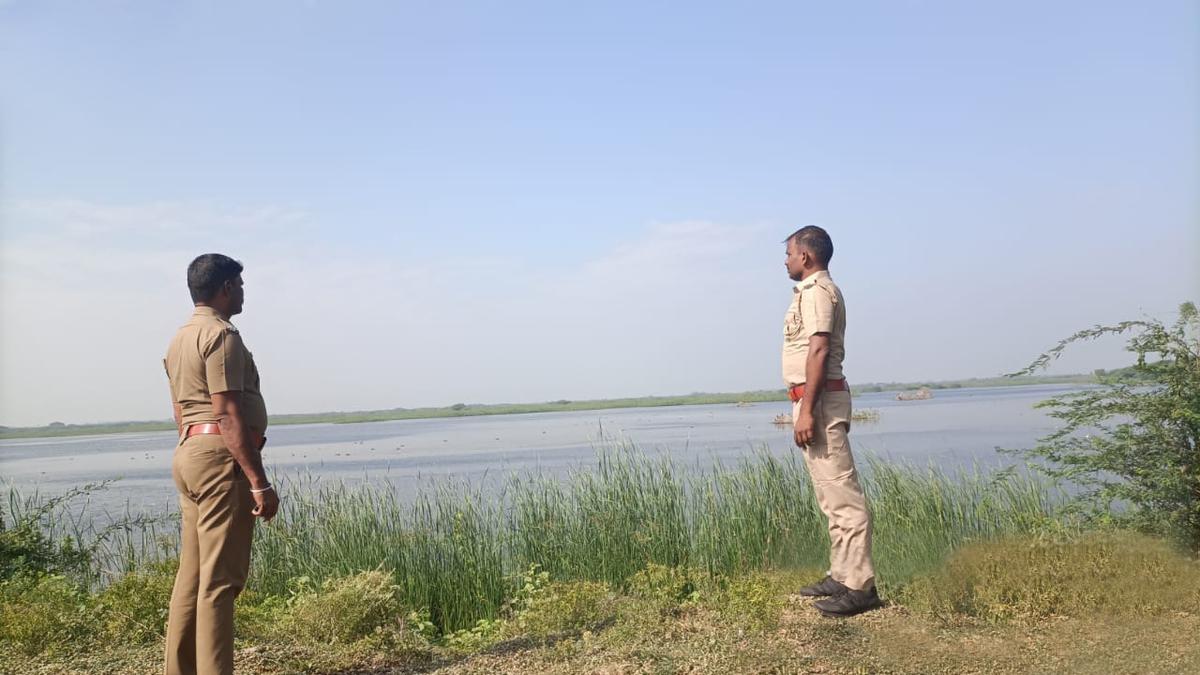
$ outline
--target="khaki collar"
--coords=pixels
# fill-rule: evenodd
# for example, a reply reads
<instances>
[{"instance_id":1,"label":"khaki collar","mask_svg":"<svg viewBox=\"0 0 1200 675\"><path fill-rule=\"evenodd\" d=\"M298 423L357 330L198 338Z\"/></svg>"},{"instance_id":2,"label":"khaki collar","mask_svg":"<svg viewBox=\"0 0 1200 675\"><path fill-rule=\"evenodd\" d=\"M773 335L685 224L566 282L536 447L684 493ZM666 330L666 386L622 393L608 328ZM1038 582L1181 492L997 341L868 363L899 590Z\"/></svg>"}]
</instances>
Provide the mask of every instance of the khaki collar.
<instances>
[{"instance_id":1,"label":"khaki collar","mask_svg":"<svg viewBox=\"0 0 1200 675\"><path fill-rule=\"evenodd\" d=\"M214 318L224 322L228 322L218 311L211 307L207 306L195 306L193 316L196 317L203 317Z\"/></svg>"},{"instance_id":2,"label":"khaki collar","mask_svg":"<svg viewBox=\"0 0 1200 675\"><path fill-rule=\"evenodd\" d=\"M831 278L829 272L826 270L820 270L795 283L794 292L797 293L811 287L817 283L818 279L825 278Z\"/></svg>"}]
</instances>

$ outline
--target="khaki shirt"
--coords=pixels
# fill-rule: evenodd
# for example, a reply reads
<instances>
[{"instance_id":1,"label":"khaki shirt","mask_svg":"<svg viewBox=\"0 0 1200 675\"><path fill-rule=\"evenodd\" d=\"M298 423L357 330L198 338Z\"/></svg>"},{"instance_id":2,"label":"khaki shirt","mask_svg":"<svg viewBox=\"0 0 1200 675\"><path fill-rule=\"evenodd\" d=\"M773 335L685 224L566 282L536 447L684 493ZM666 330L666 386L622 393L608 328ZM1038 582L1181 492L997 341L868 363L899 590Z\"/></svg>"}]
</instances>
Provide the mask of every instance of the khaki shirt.
<instances>
[{"instance_id":1,"label":"khaki shirt","mask_svg":"<svg viewBox=\"0 0 1200 675\"><path fill-rule=\"evenodd\" d=\"M183 426L219 421L212 408L212 393L241 391L241 407L246 425L252 436L264 435L268 423L265 405L260 389L260 378L251 353L245 346L237 329L210 307L199 306L187 323L178 330L169 347L164 364L170 384L172 400L181 406Z\"/></svg>"},{"instance_id":2,"label":"khaki shirt","mask_svg":"<svg viewBox=\"0 0 1200 675\"><path fill-rule=\"evenodd\" d=\"M785 316L782 367L784 383L789 386L805 383L807 358L810 338L817 333L830 333L830 344L825 369L826 379L840 379L844 377L842 368L845 352L844 346L846 321L845 303L841 291L835 284L827 271L819 271L796 283L792 302Z\"/></svg>"}]
</instances>

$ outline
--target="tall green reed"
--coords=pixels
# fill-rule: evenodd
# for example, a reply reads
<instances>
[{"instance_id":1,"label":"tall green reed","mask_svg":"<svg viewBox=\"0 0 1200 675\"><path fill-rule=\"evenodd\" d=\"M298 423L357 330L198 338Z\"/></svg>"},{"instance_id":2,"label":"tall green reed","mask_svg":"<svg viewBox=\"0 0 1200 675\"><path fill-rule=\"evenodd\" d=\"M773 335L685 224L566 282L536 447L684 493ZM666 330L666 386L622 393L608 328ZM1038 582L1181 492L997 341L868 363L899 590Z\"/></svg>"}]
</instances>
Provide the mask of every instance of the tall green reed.
<instances>
[{"instance_id":1,"label":"tall green reed","mask_svg":"<svg viewBox=\"0 0 1200 675\"><path fill-rule=\"evenodd\" d=\"M287 594L300 578L314 581L380 567L393 573L409 607L426 609L441 630L456 630L496 616L515 591L522 572L535 563L559 580L596 580L620 585L649 564L688 568L709 575L734 575L753 569L825 565L828 555L828 535L799 452L778 456L761 451L729 467L716 462L687 466L666 456L651 456L628 445L601 451L595 464L558 477L545 475L509 476L499 486L446 482L405 494L385 482L366 482L353 486L306 476L283 482L283 507L274 522L257 529L250 585L265 594ZM966 541L1037 530L1055 522L1056 496L1039 480L1013 472L950 472L868 461L864 481L875 519L875 557L881 582L894 585L936 565ZM147 540L130 535L117 557L123 569Z\"/></svg>"},{"instance_id":2,"label":"tall green reed","mask_svg":"<svg viewBox=\"0 0 1200 675\"><path fill-rule=\"evenodd\" d=\"M365 484L349 490L340 484L293 489L278 522L260 529L251 584L266 592L282 592L295 576L319 578L382 566L393 571L411 606L426 607L442 629L457 629L496 615L506 597L511 597L520 573L535 563L556 578L622 583L649 564L691 568L712 575L734 575L755 569L825 565L828 555L828 534L799 453L775 456L762 451L733 465L685 466L664 456L651 456L627 445L601 452L596 464L558 477L543 475L511 476L495 489L461 483L419 491L411 501L383 484ZM864 479L875 519L875 550L880 579L896 584L936 565L966 541L1037 530L1054 522L1056 499L1043 482L1011 471L990 473L977 469L955 473L869 461Z\"/></svg>"}]
</instances>

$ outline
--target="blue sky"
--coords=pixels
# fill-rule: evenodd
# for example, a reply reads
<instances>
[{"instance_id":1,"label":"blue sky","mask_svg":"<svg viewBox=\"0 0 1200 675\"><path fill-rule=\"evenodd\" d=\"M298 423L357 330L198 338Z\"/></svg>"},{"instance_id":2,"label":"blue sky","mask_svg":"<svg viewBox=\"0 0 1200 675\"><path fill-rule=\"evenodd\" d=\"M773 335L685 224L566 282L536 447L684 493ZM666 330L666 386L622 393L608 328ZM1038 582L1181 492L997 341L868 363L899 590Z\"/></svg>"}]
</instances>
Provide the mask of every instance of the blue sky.
<instances>
[{"instance_id":1,"label":"blue sky","mask_svg":"<svg viewBox=\"0 0 1200 675\"><path fill-rule=\"evenodd\" d=\"M671 3L39 2L0 2L0 176L0 424L159 418L169 413L158 360L172 331L189 313L182 271L197 253L222 250L246 263L247 312L238 322L261 365L270 408L282 412L754 389L777 386L779 327L790 295L779 240L801 224L822 224L835 239L834 276L847 295L851 318L846 371L853 381L955 378L1009 372L1078 327L1150 314L1168 319L1180 300L1200 298L1198 12L1194 2L1106 3ZM1119 341L1085 347L1054 368L1072 372L1123 364Z\"/></svg>"}]
</instances>

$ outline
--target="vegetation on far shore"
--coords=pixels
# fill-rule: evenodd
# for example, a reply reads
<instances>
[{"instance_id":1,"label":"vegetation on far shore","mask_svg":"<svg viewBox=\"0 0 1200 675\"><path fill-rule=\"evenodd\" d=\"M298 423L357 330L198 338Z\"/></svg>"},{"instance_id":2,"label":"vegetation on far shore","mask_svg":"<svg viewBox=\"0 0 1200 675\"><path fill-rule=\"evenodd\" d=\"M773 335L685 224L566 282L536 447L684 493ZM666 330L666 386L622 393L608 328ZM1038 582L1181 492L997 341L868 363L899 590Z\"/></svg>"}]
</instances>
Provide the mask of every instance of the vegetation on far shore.
<instances>
[{"instance_id":1,"label":"vegetation on far shore","mask_svg":"<svg viewBox=\"0 0 1200 675\"><path fill-rule=\"evenodd\" d=\"M675 396L656 396L587 400L562 400L539 403L492 404L460 403L442 407L398 408L384 410L273 415L269 419L272 426L320 423L350 423L492 415L598 410L624 408L719 404L776 402L786 400L786 391L781 389L728 393L697 393ZM1098 370L1091 375L1031 375L1016 377L977 378L938 382L898 383L871 383L852 386L856 393L900 391L922 387L936 390L981 387L1064 384L1095 384L1114 377L1125 377L1131 369L1109 371ZM175 429L174 423L168 420L152 420L88 424L69 424L58 422L38 427L0 427L0 439L13 439L165 431Z\"/></svg>"}]
</instances>

